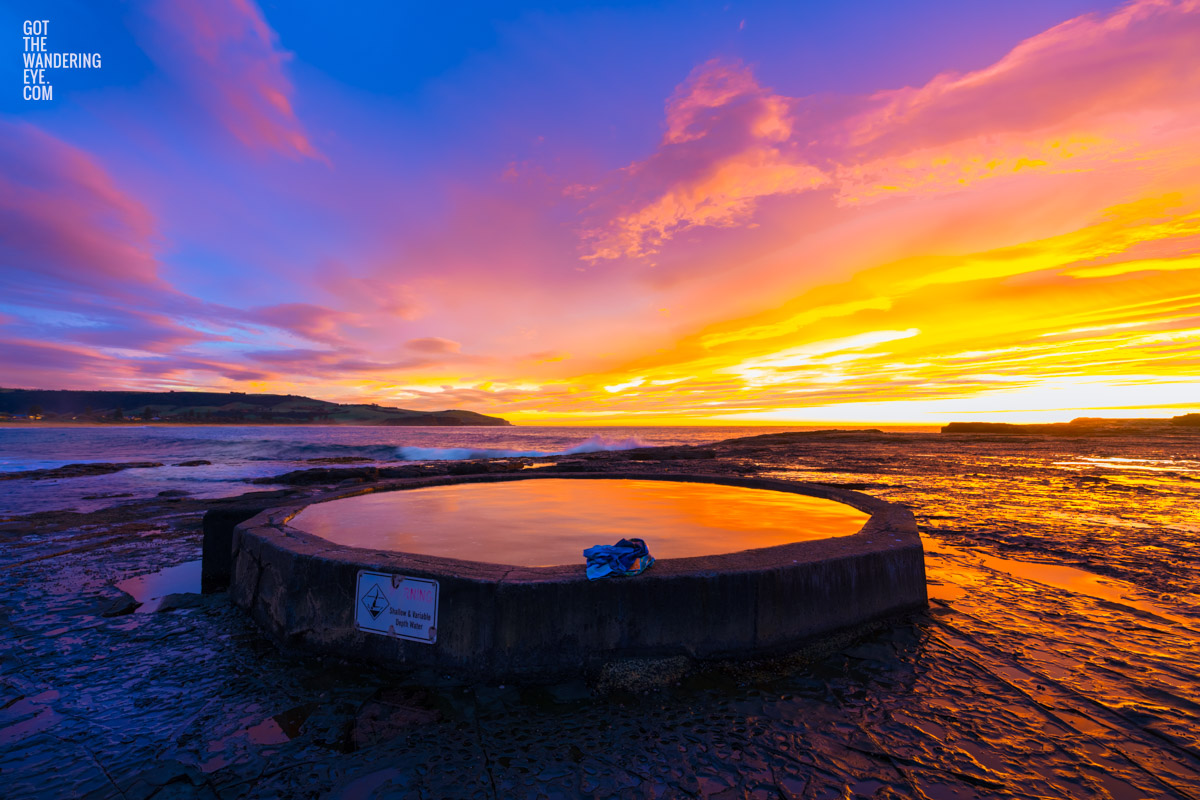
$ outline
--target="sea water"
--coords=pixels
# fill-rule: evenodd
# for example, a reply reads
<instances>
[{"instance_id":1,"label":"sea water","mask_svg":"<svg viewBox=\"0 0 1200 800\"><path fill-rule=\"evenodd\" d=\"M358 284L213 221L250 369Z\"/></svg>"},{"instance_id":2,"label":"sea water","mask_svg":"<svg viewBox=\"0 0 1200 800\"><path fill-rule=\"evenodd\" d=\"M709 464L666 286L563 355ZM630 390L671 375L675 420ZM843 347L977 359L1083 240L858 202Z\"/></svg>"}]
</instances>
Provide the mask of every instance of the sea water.
<instances>
[{"instance_id":1,"label":"sea water","mask_svg":"<svg viewBox=\"0 0 1200 800\"><path fill-rule=\"evenodd\" d=\"M49 510L70 509L85 512L155 496L162 491L182 491L199 498L230 496L271 485L249 485L248 480L273 477L293 470L329 465L329 459L356 459L350 465L393 465L413 461L523 456L534 457L664 445L703 444L746 435L813 428L777 427L559 427L537 426L483 427L221 426L106 425L102 426L0 426L0 476L79 463L157 462L161 467L129 469L104 475L44 480L21 479L0 481L0 517ZM208 465L182 467L181 462L208 460Z\"/></svg>"}]
</instances>

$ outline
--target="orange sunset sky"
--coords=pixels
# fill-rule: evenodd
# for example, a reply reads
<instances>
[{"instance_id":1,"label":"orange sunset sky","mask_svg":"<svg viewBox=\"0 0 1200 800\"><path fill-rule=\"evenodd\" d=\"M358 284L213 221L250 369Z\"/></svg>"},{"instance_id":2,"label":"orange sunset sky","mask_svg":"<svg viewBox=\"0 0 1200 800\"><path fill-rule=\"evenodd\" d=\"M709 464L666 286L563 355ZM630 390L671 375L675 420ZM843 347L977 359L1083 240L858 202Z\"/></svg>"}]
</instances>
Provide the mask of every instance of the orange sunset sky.
<instances>
[{"instance_id":1,"label":"orange sunset sky","mask_svg":"<svg viewBox=\"0 0 1200 800\"><path fill-rule=\"evenodd\" d=\"M33 388L140 388L269 391L421 409L467 408L525 424L942 423L951 420L1063 420L1078 416L1163 417L1198 410L1200 395L1200 2L931 5L929 12L880 7L874 20L734 4L688 16L684 6L514 13L467 30L430 23L429 41L403 64L323 38L290 11L230 0L49 13L51 50L101 50L102 70L56 74L53 102L6 101L0 127L0 385ZM668 34L687 15L683 37Z\"/></svg>"}]
</instances>

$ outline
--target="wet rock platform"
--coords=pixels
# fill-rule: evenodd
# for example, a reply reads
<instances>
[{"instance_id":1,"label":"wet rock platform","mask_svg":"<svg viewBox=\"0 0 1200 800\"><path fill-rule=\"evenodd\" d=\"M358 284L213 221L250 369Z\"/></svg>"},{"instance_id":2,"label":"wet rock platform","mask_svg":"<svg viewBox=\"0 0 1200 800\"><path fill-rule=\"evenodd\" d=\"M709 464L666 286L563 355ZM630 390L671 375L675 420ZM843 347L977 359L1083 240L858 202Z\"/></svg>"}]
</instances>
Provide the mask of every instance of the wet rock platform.
<instances>
[{"instance_id":1,"label":"wet rock platform","mask_svg":"<svg viewBox=\"0 0 1200 800\"><path fill-rule=\"evenodd\" d=\"M0 521L0 785L6 798L508 797L927 798L1013 797L1190 798L1200 795L1200 625L1187 508L1200 488L1189 480L1132 482L1114 469L1053 467L1069 458L1126 458L1136 452L1109 441L1101 453L1077 441L1030 448L969 441L865 436L729 445L701 463L680 459L651 466L869 485L865 492L913 506L926 543L931 606L901 622L804 658L698 670L659 665L658 688L635 693L574 680L545 685L465 683L435 672L385 673L332 658L295 660L281 655L224 593L200 595L198 586L157 585L172 603L142 602L116 587L201 558L201 517L211 504L189 499L144 503L91 514L46 514ZM1110 595L1011 565L1052 564L1101 576Z\"/></svg>"}]
</instances>

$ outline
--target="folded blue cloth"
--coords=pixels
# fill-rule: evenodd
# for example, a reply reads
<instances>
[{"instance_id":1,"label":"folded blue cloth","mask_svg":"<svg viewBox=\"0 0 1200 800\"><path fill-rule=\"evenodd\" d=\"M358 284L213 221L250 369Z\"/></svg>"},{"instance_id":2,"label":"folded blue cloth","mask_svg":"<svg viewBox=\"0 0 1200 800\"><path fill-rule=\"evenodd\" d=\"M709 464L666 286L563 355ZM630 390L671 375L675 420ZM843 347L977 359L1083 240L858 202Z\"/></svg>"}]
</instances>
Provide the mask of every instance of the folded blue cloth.
<instances>
[{"instance_id":1,"label":"folded blue cloth","mask_svg":"<svg viewBox=\"0 0 1200 800\"><path fill-rule=\"evenodd\" d=\"M639 574L652 565L655 560L650 554L644 541L638 537L633 539L621 539L616 545L599 545L586 549L583 554L587 560L586 574L590 581L611 576L631 576Z\"/></svg>"}]
</instances>

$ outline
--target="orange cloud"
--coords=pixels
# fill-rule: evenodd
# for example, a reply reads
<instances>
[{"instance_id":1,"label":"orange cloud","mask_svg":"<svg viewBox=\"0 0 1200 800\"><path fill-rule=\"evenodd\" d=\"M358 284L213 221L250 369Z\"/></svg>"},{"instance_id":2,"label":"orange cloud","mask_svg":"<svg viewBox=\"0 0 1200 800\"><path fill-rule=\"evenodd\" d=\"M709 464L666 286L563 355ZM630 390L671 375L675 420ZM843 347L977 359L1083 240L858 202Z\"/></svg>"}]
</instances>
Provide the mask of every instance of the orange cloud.
<instances>
[{"instance_id":1,"label":"orange cloud","mask_svg":"<svg viewBox=\"0 0 1200 800\"><path fill-rule=\"evenodd\" d=\"M884 91L862 98L789 98L760 86L746 66L714 60L697 67L666 104L666 133L655 154L622 170L616 185L594 204L609 217L585 230L586 261L651 256L676 235L694 227L727 227L750 222L762 200L831 187L841 202L855 203L903 194L956 191L983 180L1008 177L1023 171L1065 172L1109 169L1116 161L1144 159L1148 143L1179 137L1172 129L1182 111L1192 114L1200 103L1200 62L1195 53L1200 34L1200 6L1193 0L1178 3L1142 0L1107 16L1085 15L1023 42L995 65L965 75L941 74L924 86Z\"/></svg>"},{"instance_id":2,"label":"orange cloud","mask_svg":"<svg viewBox=\"0 0 1200 800\"><path fill-rule=\"evenodd\" d=\"M607 190L603 205L618 207L612 219L584 233L589 248L583 259L590 261L653 255L664 242L695 226L734 226L747 220L759 198L804 192L821 186L829 180L821 170L804 160L786 143L793 131L789 113L791 101L759 86L746 66L711 61L696 68L667 103L667 129L658 151L648 160L628 166L617 178L617 188Z\"/></svg>"}]
</instances>

